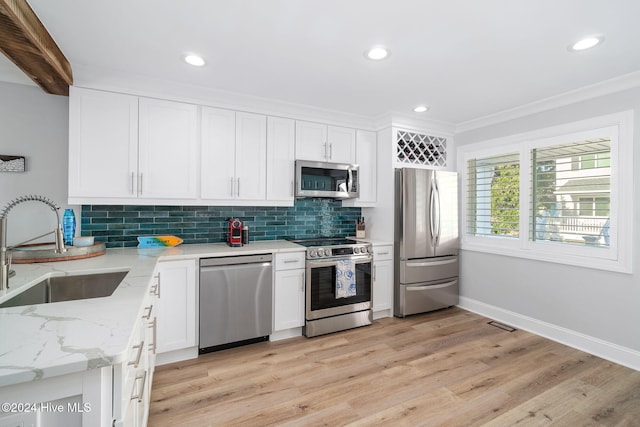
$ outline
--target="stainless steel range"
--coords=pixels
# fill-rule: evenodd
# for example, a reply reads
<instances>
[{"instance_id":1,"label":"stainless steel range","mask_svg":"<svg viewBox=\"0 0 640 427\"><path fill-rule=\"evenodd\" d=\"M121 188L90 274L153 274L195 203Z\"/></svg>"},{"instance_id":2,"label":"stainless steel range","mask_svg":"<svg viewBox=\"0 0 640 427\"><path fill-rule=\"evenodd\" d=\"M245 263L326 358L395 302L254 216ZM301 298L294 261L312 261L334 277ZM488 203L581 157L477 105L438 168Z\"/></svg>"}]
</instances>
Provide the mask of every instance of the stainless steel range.
<instances>
[{"instance_id":1,"label":"stainless steel range","mask_svg":"<svg viewBox=\"0 0 640 427\"><path fill-rule=\"evenodd\" d=\"M344 239L322 238L314 239L292 240L306 247L306 283L305 324L302 332L306 337L310 337L372 324L372 245L368 243Z\"/></svg>"}]
</instances>

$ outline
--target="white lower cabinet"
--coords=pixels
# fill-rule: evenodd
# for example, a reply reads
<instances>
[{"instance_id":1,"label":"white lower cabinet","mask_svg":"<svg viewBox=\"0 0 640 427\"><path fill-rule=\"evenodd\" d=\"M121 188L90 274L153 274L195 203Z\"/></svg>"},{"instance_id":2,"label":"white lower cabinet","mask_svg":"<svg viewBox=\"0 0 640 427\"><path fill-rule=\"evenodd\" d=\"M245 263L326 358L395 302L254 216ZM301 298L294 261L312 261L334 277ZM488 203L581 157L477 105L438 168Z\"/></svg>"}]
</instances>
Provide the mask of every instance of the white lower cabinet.
<instances>
[{"instance_id":1,"label":"white lower cabinet","mask_svg":"<svg viewBox=\"0 0 640 427\"><path fill-rule=\"evenodd\" d=\"M305 283L305 252L295 252L291 253L280 253L275 255L274 307L274 313L273 330L276 332L294 328L298 328L304 325Z\"/></svg>"},{"instance_id":2,"label":"white lower cabinet","mask_svg":"<svg viewBox=\"0 0 640 427\"><path fill-rule=\"evenodd\" d=\"M150 402L151 389L155 364L156 342L156 315L157 297L159 292L158 277L156 274L153 280L155 281L145 302L143 312L135 326L128 353L124 362L113 367L113 426L132 427L143 427L147 425Z\"/></svg>"},{"instance_id":3,"label":"white lower cabinet","mask_svg":"<svg viewBox=\"0 0 640 427\"><path fill-rule=\"evenodd\" d=\"M196 323L197 314L196 309L196 260L180 260L176 261L162 261L158 263L159 285L159 294L157 306L157 350L159 354L196 347L197 346Z\"/></svg>"},{"instance_id":4,"label":"white lower cabinet","mask_svg":"<svg viewBox=\"0 0 640 427\"><path fill-rule=\"evenodd\" d=\"M390 316L393 305L394 264L393 266L393 245L383 245L373 244L373 308L374 313L387 310Z\"/></svg>"}]
</instances>

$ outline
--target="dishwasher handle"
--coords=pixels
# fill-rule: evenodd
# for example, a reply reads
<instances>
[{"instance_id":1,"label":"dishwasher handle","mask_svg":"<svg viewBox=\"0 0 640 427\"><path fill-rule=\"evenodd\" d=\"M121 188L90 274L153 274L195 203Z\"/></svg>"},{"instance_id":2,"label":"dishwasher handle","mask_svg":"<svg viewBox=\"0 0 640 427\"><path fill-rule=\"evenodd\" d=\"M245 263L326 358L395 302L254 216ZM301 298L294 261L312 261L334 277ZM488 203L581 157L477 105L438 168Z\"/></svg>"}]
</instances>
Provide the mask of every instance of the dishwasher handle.
<instances>
[{"instance_id":1,"label":"dishwasher handle","mask_svg":"<svg viewBox=\"0 0 640 427\"><path fill-rule=\"evenodd\" d=\"M245 264L266 263L271 263L273 258L272 254L267 254L243 255L234 256L207 258L200 258L200 267L220 266L233 265Z\"/></svg>"}]
</instances>

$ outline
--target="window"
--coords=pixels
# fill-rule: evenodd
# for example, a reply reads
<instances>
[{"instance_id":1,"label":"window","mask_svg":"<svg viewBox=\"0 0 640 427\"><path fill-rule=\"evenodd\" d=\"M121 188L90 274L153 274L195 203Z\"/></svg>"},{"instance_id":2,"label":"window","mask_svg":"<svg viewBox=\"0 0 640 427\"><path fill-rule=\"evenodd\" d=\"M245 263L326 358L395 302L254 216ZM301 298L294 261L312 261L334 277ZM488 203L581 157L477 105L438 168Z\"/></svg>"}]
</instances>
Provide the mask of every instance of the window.
<instances>
[{"instance_id":1,"label":"window","mask_svg":"<svg viewBox=\"0 0 640 427\"><path fill-rule=\"evenodd\" d=\"M462 249L475 250L625 272L631 272L632 201L633 193L630 185L623 185L632 181L632 113L626 112L501 139L460 147L459 165L463 165L463 220Z\"/></svg>"},{"instance_id":2,"label":"window","mask_svg":"<svg viewBox=\"0 0 640 427\"><path fill-rule=\"evenodd\" d=\"M532 148L531 153L531 202L530 217L531 231L530 240L535 241L551 241L577 245L607 246L603 235L609 230L603 230L610 210L611 138L599 138L540 148ZM581 160L576 168L576 159Z\"/></svg>"},{"instance_id":3,"label":"window","mask_svg":"<svg viewBox=\"0 0 640 427\"><path fill-rule=\"evenodd\" d=\"M468 211L468 233L475 235L492 236L500 236L514 238L519 237L519 191L520 171L518 154L509 154L505 155L470 160L468 164L468 174L469 182L468 187L475 189L468 193L468 202L473 208Z\"/></svg>"}]
</instances>

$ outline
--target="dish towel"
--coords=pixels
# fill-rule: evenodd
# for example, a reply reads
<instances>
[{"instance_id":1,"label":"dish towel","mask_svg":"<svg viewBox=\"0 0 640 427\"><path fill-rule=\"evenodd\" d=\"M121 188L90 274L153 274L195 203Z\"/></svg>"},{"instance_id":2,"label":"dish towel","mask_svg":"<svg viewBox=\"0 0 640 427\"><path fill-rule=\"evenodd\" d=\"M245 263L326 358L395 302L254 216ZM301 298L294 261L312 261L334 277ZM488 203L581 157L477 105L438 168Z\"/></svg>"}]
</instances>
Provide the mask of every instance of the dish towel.
<instances>
[{"instance_id":1,"label":"dish towel","mask_svg":"<svg viewBox=\"0 0 640 427\"><path fill-rule=\"evenodd\" d=\"M336 262L336 281L335 298L346 298L356 296L356 286L355 263L353 260L340 260Z\"/></svg>"}]
</instances>

